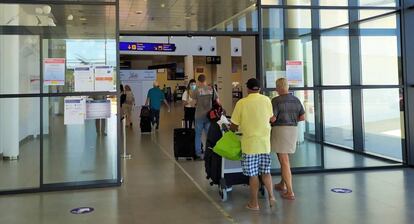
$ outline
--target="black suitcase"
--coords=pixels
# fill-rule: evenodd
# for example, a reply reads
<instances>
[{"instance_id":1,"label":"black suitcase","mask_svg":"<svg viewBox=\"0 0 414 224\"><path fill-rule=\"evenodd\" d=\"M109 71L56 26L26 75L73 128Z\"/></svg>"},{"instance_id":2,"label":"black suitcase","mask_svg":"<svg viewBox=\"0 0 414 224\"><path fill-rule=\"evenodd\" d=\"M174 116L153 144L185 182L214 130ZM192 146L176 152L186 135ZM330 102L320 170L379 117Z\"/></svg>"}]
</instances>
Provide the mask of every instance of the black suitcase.
<instances>
[{"instance_id":1,"label":"black suitcase","mask_svg":"<svg viewBox=\"0 0 414 224\"><path fill-rule=\"evenodd\" d=\"M141 117L140 122L141 133L146 133L151 132L151 119L148 117Z\"/></svg>"},{"instance_id":2,"label":"black suitcase","mask_svg":"<svg viewBox=\"0 0 414 224\"><path fill-rule=\"evenodd\" d=\"M177 161L178 159L179 158L195 158L195 130L193 129L179 128L175 129L174 130L174 156Z\"/></svg>"},{"instance_id":3,"label":"black suitcase","mask_svg":"<svg viewBox=\"0 0 414 224\"><path fill-rule=\"evenodd\" d=\"M207 134L207 138L204 158L205 166L206 178L211 180L211 185L220 183L221 175L221 166L222 160L221 156L218 155L212 150L214 146L215 146L217 142L222 136L221 128L220 127L215 121L210 124L210 128Z\"/></svg>"},{"instance_id":4,"label":"black suitcase","mask_svg":"<svg viewBox=\"0 0 414 224\"><path fill-rule=\"evenodd\" d=\"M146 133L151 132L151 125L150 110L148 106L142 106L140 113L140 123L141 133Z\"/></svg>"}]
</instances>

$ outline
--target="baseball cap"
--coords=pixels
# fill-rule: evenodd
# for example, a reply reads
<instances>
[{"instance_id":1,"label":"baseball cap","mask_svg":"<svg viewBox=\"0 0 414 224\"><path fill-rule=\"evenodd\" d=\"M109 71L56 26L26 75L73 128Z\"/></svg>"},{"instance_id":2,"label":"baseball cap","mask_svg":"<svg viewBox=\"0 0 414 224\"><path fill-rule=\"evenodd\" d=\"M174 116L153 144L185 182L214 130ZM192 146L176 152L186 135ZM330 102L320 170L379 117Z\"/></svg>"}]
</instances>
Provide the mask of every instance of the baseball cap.
<instances>
[{"instance_id":1,"label":"baseball cap","mask_svg":"<svg viewBox=\"0 0 414 224\"><path fill-rule=\"evenodd\" d=\"M246 85L248 89L256 91L260 89L260 84L259 80L256 79L256 78L252 78L248 80L246 84Z\"/></svg>"}]
</instances>

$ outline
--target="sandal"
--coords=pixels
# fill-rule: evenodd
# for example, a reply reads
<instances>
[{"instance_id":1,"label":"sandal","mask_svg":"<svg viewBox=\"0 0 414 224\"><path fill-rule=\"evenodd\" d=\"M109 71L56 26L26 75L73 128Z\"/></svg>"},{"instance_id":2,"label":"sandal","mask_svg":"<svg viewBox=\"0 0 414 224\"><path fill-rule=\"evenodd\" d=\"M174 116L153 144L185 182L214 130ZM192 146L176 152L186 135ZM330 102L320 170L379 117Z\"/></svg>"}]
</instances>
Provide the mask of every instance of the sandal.
<instances>
[{"instance_id":1,"label":"sandal","mask_svg":"<svg viewBox=\"0 0 414 224\"><path fill-rule=\"evenodd\" d=\"M248 203L245 208L252 211L259 211L260 210L259 206L255 207L251 207Z\"/></svg>"},{"instance_id":2,"label":"sandal","mask_svg":"<svg viewBox=\"0 0 414 224\"><path fill-rule=\"evenodd\" d=\"M286 192L284 193L282 193L280 194L283 199L290 200L295 200L296 198L294 194L289 194Z\"/></svg>"},{"instance_id":3,"label":"sandal","mask_svg":"<svg viewBox=\"0 0 414 224\"><path fill-rule=\"evenodd\" d=\"M282 185L278 184L275 184L274 186L275 190L280 192L284 192L288 189Z\"/></svg>"}]
</instances>

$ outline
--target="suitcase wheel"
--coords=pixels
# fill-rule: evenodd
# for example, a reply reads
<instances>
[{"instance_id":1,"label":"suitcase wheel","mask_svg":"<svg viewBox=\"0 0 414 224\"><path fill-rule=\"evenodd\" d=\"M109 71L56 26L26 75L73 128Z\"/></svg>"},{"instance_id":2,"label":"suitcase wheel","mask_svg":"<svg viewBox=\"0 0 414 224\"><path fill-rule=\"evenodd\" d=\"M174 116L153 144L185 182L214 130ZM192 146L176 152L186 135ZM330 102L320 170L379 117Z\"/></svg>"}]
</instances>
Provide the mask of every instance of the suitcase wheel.
<instances>
[{"instance_id":1,"label":"suitcase wheel","mask_svg":"<svg viewBox=\"0 0 414 224\"><path fill-rule=\"evenodd\" d=\"M219 187L219 194L222 201L223 202L227 201L228 199L228 194L227 187L220 184Z\"/></svg>"}]
</instances>

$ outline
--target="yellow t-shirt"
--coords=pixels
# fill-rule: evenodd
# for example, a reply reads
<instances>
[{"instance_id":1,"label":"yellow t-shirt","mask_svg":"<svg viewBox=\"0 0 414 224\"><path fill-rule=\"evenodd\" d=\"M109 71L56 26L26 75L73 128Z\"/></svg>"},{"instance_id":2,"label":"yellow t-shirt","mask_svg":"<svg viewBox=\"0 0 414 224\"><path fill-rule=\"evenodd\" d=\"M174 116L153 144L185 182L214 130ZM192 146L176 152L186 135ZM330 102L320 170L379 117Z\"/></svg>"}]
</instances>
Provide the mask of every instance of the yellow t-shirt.
<instances>
[{"instance_id":1,"label":"yellow t-shirt","mask_svg":"<svg viewBox=\"0 0 414 224\"><path fill-rule=\"evenodd\" d=\"M241 141L242 152L246 154L257 154L270 153L270 136L271 130L270 119L273 115L272 105L270 99L267 97L258 93L253 93L242 99L238 101L233 112L231 120L234 124L239 126L239 130L242 134Z\"/></svg>"}]
</instances>

